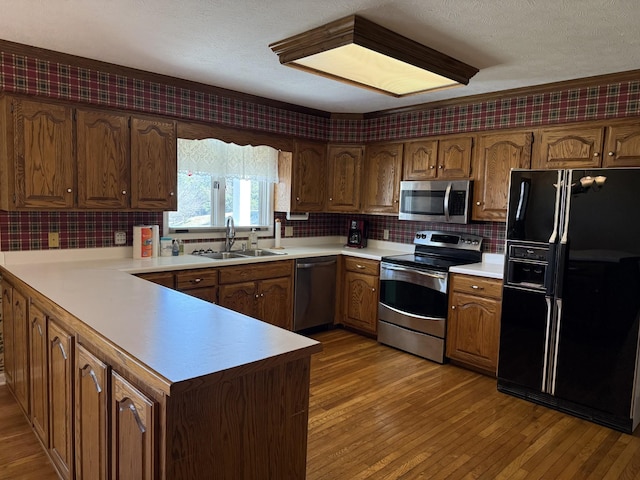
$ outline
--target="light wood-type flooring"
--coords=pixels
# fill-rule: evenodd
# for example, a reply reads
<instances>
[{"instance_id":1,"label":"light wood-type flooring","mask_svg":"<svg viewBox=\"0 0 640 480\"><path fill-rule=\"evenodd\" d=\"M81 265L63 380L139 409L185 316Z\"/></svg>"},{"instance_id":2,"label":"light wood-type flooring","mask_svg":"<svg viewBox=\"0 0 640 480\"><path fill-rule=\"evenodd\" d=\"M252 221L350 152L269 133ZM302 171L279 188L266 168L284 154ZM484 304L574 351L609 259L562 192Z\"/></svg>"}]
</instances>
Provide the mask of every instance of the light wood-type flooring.
<instances>
[{"instance_id":1,"label":"light wood-type flooring","mask_svg":"<svg viewBox=\"0 0 640 480\"><path fill-rule=\"evenodd\" d=\"M313 334L324 345L324 351L312 357L307 480L409 479L617 479L640 478L640 433L627 435L497 392L495 379L450 365L439 365L379 344L373 340L339 329ZM0 480L56 480L56 476L35 436L6 387L0 387Z\"/></svg>"}]
</instances>

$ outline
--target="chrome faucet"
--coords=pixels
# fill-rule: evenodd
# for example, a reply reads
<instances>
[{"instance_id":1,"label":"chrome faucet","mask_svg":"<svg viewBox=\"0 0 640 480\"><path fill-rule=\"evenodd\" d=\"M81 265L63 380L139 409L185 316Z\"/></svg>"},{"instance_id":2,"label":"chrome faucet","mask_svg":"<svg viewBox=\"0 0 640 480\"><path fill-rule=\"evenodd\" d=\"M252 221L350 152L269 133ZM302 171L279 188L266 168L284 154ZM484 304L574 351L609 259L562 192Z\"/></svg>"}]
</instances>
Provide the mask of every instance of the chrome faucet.
<instances>
[{"instance_id":1,"label":"chrome faucet","mask_svg":"<svg viewBox=\"0 0 640 480\"><path fill-rule=\"evenodd\" d=\"M233 219L230 215L226 220L225 244L225 251L230 252L232 247L235 242L235 235L236 235L234 223Z\"/></svg>"}]
</instances>

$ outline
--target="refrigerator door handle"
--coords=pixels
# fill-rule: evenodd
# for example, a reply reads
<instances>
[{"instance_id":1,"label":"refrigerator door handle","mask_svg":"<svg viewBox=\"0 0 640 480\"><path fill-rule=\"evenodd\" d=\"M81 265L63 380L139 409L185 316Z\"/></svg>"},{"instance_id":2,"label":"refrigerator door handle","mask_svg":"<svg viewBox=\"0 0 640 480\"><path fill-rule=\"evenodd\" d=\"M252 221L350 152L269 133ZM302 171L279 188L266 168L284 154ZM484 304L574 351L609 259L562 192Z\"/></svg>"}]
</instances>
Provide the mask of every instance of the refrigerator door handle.
<instances>
[{"instance_id":1,"label":"refrigerator door handle","mask_svg":"<svg viewBox=\"0 0 640 480\"><path fill-rule=\"evenodd\" d=\"M555 184L556 190L556 194L554 216L553 230L548 243L552 244L556 243L558 235L558 229L560 220L561 200L563 173L561 170L558 170L558 174L557 183Z\"/></svg>"},{"instance_id":2,"label":"refrigerator door handle","mask_svg":"<svg viewBox=\"0 0 640 480\"><path fill-rule=\"evenodd\" d=\"M565 190L564 211L563 226L561 234L561 239L560 243L566 245L568 240L568 233L569 215L571 200L571 187L573 175L573 171L569 170L566 175Z\"/></svg>"},{"instance_id":3,"label":"refrigerator door handle","mask_svg":"<svg viewBox=\"0 0 640 480\"><path fill-rule=\"evenodd\" d=\"M543 360L542 383L541 388L543 392L547 392L547 382L548 364L549 354L550 334L552 314L552 298L549 296L545 296L545 299L547 307L547 314L545 332L545 343L544 341L545 348Z\"/></svg>"},{"instance_id":4,"label":"refrigerator door handle","mask_svg":"<svg viewBox=\"0 0 640 480\"><path fill-rule=\"evenodd\" d=\"M560 333L562 314L562 301L561 297L556 299L557 311L557 321L555 327L555 336L553 356L553 360L551 384L550 394L555 396L556 379L558 352Z\"/></svg>"}]
</instances>

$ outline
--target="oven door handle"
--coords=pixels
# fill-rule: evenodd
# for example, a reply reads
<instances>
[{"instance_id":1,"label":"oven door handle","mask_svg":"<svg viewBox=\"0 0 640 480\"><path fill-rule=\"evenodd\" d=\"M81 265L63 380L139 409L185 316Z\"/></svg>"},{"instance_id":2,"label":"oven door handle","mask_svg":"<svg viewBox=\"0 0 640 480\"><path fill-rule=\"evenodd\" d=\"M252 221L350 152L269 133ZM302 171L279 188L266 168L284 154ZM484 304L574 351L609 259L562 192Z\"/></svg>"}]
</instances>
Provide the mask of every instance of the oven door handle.
<instances>
[{"instance_id":1,"label":"oven door handle","mask_svg":"<svg viewBox=\"0 0 640 480\"><path fill-rule=\"evenodd\" d=\"M385 269L395 271L404 272L412 274L417 274L443 280L447 279L447 273L431 272L427 272L419 270L389 265L390 264L384 264L380 267L384 270Z\"/></svg>"},{"instance_id":2,"label":"oven door handle","mask_svg":"<svg viewBox=\"0 0 640 480\"><path fill-rule=\"evenodd\" d=\"M445 220L448 222L450 219L450 210L449 212L450 197L452 188L452 184L450 181L447 185L445 192L444 199L444 208Z\"/></svg>"},{"instance_id":3,"label":"oven door handle","mask_svg":"<svg viewBox=\"0 0 640 480\"><path fill-rule=\"evenodd\" d=\"M437 317L432 317L424 316L412 313L395 308L381 301L380 300L380 305L382 305L386 308L402 316L409 317L421 320L440 322L447 320L445 318ZM394 323L393 321L387 320L390 323Z\"/></svg>"}]
</instances>

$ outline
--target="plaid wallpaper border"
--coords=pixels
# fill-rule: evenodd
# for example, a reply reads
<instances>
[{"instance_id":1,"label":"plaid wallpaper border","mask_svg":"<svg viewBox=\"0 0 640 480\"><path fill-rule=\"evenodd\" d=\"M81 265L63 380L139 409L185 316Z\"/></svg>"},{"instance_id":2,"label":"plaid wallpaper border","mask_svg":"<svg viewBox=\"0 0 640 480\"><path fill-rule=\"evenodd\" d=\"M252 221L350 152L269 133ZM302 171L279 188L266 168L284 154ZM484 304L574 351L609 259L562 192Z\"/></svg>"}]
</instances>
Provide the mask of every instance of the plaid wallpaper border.
<instances>
[{"instance_id":1,"label":"plaid wallpaper border","mask_svg":"<svg viewBox=\"0 0 640 480\"><path fill-rule=\"evenodd\" d=\"M296 136L326 141L330 119L291 111L208 93L90 69L67 65L0 51L0 89L16 93L29 94L90 104L199 121L204 121L237 128L259 130L276 134Z\"/></svg>"}]
</instances>

